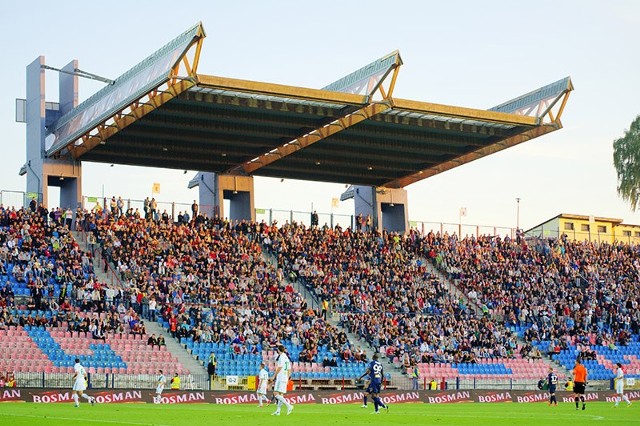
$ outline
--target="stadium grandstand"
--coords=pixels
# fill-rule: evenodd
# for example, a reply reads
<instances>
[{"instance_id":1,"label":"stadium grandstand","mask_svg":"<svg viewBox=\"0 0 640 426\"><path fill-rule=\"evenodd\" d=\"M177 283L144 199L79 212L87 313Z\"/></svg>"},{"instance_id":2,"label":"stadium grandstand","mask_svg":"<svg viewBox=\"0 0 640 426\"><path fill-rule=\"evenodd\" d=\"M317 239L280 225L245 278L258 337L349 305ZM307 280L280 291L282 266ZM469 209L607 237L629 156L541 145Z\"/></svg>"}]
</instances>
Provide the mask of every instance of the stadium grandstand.
<instances>
[{"instance_id":1,"label":"stadium grandstand","mask_svg":"<svg viewBox=\"0 0 640 426\"><path fill-rule=\"evenodd\" d=\"M150 336L143 326L159 321L167 340L180 342L179 350L205 362L213 351L217 358L217 372L211 383L201 379L199 386L224 386L226 376L240 377L239 386L248 386L261 361L272 367L275 346L285 344L294 363L294 379L299 387L353 386L372 353L379 353L389 364L388 386L408 386L410 373L417 367L423 380L436 378L450 386L533 386L552 364L565 376L577 357L583 358L593 380L609 381L614 363L622 362L630 378L640 375L639 319L636 311L638 295L634 288L638 255L634 246L553 239L532 239L491 236L466 237L412 232L406 235L376 231L308 227L303 224L236 223L199 216L186 224L101 212L80 211L70 233L64 220L28 210L2 209L2 252L0 350L3 354L1 369L34 386L42 382L41 374L34 381L32 373L45 373L54 383L70 370L73 358L80 357L93 375L97 387L109 382L131 384L124 376L151 374L158 369L177 372L187 378L205 371L189 371L165 345L149 344ZM114 287L96 278L105 265L114 268L118 283ZM104 264L96 264L87 243L95 236ZM327 317L320 310L325 299L329 304Z\"/></svg>"},{"instance_id":2,"label":"stadium grandstand","mask_svg":"<svg viewBox=\"0 0 640 426\"><path fill-rule=\"evenodd\" d=\"M299 389L354 388L374 353L381 355L387 368L385 387L427 389L427 382L436 381L441 388L487 388L531 389L552 365L564 379L578 356L586 362L591 378L607 388L616 362L624 363L628 378L640 377L638 249L630 240L579 241L564 233L461 236L461 232L409 228L405 186L561 128L560 119L573 85L568 77L485 111L393 98L393 90L402 60L396 51L319 90L203 75L196 71L205 31L199 23L79 105L77 97L77 63L73 60L60 75L60 103L44 103L44 57L27 66L27 148L25 205L0 206L0 370L23 386L67 386L75 357L89 369L91 387L154 387L157 370L179 375L193 389L252 389L261 362L273 372L277 345L285 346L293 362L292 385ZM201 170L189 186L200 188L200 205L209 206L190 216L160 211L148 200L135 210L113 198L82 205L81 161L88 161ZM256 220L253 199L253 175L352 183L342 198L354 198L355 212L348 225ZM48 186L60 186L60 208L49 209ZM223 200L230 200L230 212L224 212Z\"/></svg>"}]
</instances>

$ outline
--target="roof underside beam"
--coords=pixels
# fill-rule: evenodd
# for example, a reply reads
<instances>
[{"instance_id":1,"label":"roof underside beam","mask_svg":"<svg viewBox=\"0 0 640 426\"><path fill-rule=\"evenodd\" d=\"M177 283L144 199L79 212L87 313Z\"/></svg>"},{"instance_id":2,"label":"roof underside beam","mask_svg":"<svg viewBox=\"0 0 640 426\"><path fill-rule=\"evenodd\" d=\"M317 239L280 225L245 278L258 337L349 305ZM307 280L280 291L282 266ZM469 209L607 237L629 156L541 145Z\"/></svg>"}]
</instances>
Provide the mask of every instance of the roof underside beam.
<instances>
[{"instance_id":1,"label":"roof underside beam","mask_svg":"<svg viewBox=\"0 0 640 426\"><path fill-rule=\"evenodd\" d=\"M287 132L306 128L310 130L317 128L318 121L327 120L329 116L320 117L315 120L305 117L294 120L289 119L285 121L267 113L249 114L239 114L230 112L217 114L207 114L203 112L197 112L179 111L162 108L140 123L144 125L152 124L160 126L169 124L177 129L184 131L201 128L203 130L215 128L225 128L230 129L235 127L238 132L250 125L253 129L263 129L267 132L278 133L276 129L285 129ZM373 128L379 125L378 134L393 138L403 134L410 138L422 137L427 132L437 132L444 139L456 138L455 133L467 134L471 136L477 135L479 140L486 136L505 137L513 135L514 131L510 129L461 123L452 123L440 120L430 120L422 118L405 117L383 113L372 117L367 121L366 128ZM372 136L359 127L348 130L350 134L355 132ZM384 124L397 124L393 130L385 128Z\"/></svg>"},{"instance_id":2,"label":"roof underside beam","mask_svg":"<svg viewBox=\"0 0 640 426\"><path fill-rule=\"evenodd\" d=\"M216 124L230 126L235 126L241 129L249 123L254 128L283 129L285 131L298 131L305 128L311 130L318 127L318 120L313 121L308 119L306 120L288 121L286 122L271 120L267 117L258 115L252 116L248 116L232 114L210 114L182 111L178 112L174 111L158 110L150 122L170 121L174 123L176 129L181 128L187 129L201 126L210 126L212 122Z\"/></svg>"},{"instance_id":3,"label":"roof underside beam","mask_svg":"<svg viewBox=\"0 0 640 426\"><path fill-rule=\"evenodd\" d=\"M459 144L443 143L436 139L432 140L424 139L418 144L409 141L395 140L388 143L381 142L375 138L354 138L349 135L340 135L340 137L327 139L320 145L312 150L307 151L311 154L317 154L321 155L325 154L338 152L352 158L356 158L361 157L365 159L367 155L376 156L394 156L402 157L406 155L420 158L425 155L442 154L460 155L464 153L466 146L473 146L482 147L487 146L490 142L479 144Z\"/></svg>"},{"instance_id":4,"label":"roof underside beam","mask_svg":"<svg viewBox=\"0 0 640 426\"><path fill-rule=\"evenodd\" d=\"M244 125L236 125L233 123L219 122L216 120L189 120L174 116L150 117L149 118L139 122L140 128L145 128L151 130L157 130L172 133L178 133L182 131L189 131L194 130L206 133L220 133L231 136L236 135L242 137L262 137L266 140L274 138L292 139L299 135L300 128L281 128L273 126L262 126L253 124L249 122Z\"/></svg>"},{"instance_id":5,"label":"roof underside beam","mask_svg":"<svg viewBox=\"0 0 640 426\"><path fill-rule=\"evenodd\" d=\"M270 99L263 99L241 96L231 93L210 93L194 91L188 91L180 96L176 101L171 103L168 107L179 109L181 105L186 106L188 111L192 111L196 108L205 111L215 110L228 112L227 109L231 107L250 109L254 109L264 114L286 114L291 117L298 115L302 116L307 115L314 118L326 117L329 118L337 118L343 116L345 107L354 110L362 105L352 106L336 105L334 108L328 105L287 102Z\"/></svg>"},{"instance_id":6,"label":"roof underside beam","mask_svg":"<svg viewBox=\"0 0 640 426\"><path fill-rule=\"evenodd\" d=\"M261 95L304 100L341 104L363 105L367 103L367 96L321 90L261 82L206 75L197 75L198 86L209 88L215 90L250 93L253 95Z\"/></svg>"},{"instance_id":7,"label":"roof underside beam","mask_svg":"<svg viewBox=\"0 0 640 426\"><path fill-rule=\"evenodd\" d=\"M560 122L556 122L536 127L491 145L442 163L434 167L428 168L415 173L387 183L385 186L392 188L401 188L416 182L443 172L453 168L470 162L483 157L530 140L554 131L558 130L563 127Z\"/></svg>"},{"instance_id":8,"label":"roof underside beam","mask_svg":"<svg viewBox=\"0 0 640 426\"><path fill-rule=\"evenodd\" d=\"M261 176L278 177L307 176L304 180L311 179L317 181L344 183L352 181L356 184L361 184L369 182L379 182L380 185L397 178L403 173L397 170L393 173L374 169L370 171L365 169L362 173L355 172L351 169L347 170L336 170L324 169L314 170L311 174L309 167L304 167L290 167L261 169L257 175ZM361 180L357 179L361 176Z\"/></svg>"},{"instance_id":9,"label":"roof underside beam","mask_svg":"<svg viewBox=\"0 0 640 426\"><path fill-rule=\"evenodd\" d=\"M148 136L146 138L126 140L118 140L110 139L109 143L104 147L100 148L101 153L113 153L119 151L125 151L133 157L139 156L139 153L145 150L180 153L209 157L234 157L239 163L239 158L243 159L251 155L256 151L256 147L241 145L219 145L208 143L200 143L176 144L162 138L156 138Z\"/></svg>"},{"instance_id":10,"label":"roof underside beam","mask_svg":"<svg viewBox=\"0 0 640 426\"><path fill-rule=\"evenodd\" d=\"M390 109L392 104L386 102L377 102L369 104L346 116L333 121L321 127L269 151L242 165L231 169L228 173L241 173L250 174L259 169L309 146L332 135L342 131L375 115Z\"/></svg>"},{"instance_id":11,"label":"roof underside beam","mask_svg":"<svg viewBox=\"0 0 640 426\"><path fill-rule=\"evenodd\" d=\"M128 153L123 151L107 152L99 150L94 150L86 155L86 161L105 163L112 163L139 166L154 167L159 167L172 169L185 170L199 169L205 171L216 171L221 170L225 167L224 158L220 158L201 156L195 157L191 154L179 153L173 153L169 156L167 153L155 152L147 150L141 151L138 156L133 156Z\"/></svg>"},{"instance_id":12,"label":"roof underside beam","mask_svg":"<svg viewBox=\"0 0 640 426\"><path fill-rule=\"evenodd\" d=\"M394 98L394 108L399 109L407 110L427 115L431 114L449 117L461 118L465 119L520 126L534 126L540 123L538 117L531 117L495 111L490 111L471 108L453 106Z\"/></svg>"},{"instance_id":13,"label":"roof underside beam","mask_svg":"<svg viewBox=\"0 0 640 426\"><path fill-rule=\"evenodd\" d=\"M329 169L348 169L357 170L359 167L365 170L369 167L379 170L383 169L394 170L419 170L428 166L426 165L437 164L441 158L434 158L434 156L413 156L410 158L396 158L389 156L376 153L362 153L354 154L355 161L350 163L345 163L343 153L335 153L322 155L316 155L309 153L302 156L289 157L283 163L282 167L288 168L297 166L301 167Z\"/></svg>"},{"instance_id":14,"label":"roof underside beam","mask_svg":"<svg viewBox=\"0 0 640 426\"><path fill-rule=\"evenodd\" d=\"M177 147L180 149L205 149L209 151L211 155L218 154L228 154L232 152L244 152L245 155L255 155L256 150L260 152L270 149L269 145L265 144L265 139L261 138L242 136L234 136L222 133L218 134L191 132L163 132L141 129L136 130L128 130L126 136L121 137L117 135L109 139L105 145L108 147L112 145L120 146L131 149L144 146Z\"/></svg>"},{"instance_id":15,"label":"roof underside beam","mask_svg":"<svg viewBox=\"0 0 640 426\"><path fill-rule=\"evenodd\" d=\"M449 156L458 156L463 154L465 150L439 147L412 148L406 145L402 146L394 144L387 146L381 146L362 143L357 146L344 145L338 150L328 149L309 151L302 151L296 156L288 157L287 164L299 162L321 163L326 164L333 162L337 166L345 166L344 157L348 156L373 164L377 162L387 165L401 168L403 164L409 166L417 164L434 163L444 155ZM181 144L162 137L155 138L147 134L145 137L119 140L117 136L109 140L108 144L100 148L100 154L114 153L123 150L133 157L137 157L146 150L153 152L175 152L208 157L228 157L236 159L253 155L257 148L265 148L261 146L234 145L228 144L203 143L190 140L190 144ZM398 158L395 162L392 158Z\"/></svg>"},{"instance_id":16,"label":"roof underside beam","mask_svg":"<svg viewBox=\"0 0 640 426\"><path fill-rule=\"evenodd\" d=\"M396 114L381 114L371 118L368 122L369 125L373 125L379 122L382 123L398 125L397 131L401 132L404 131L402 125L438 131L443 134L448 134L455 132L481 135L503 137L511 136L514 130L493 126L486 126L465 122L453 122L440 119L419 118ZM398 109L394 107L394 110ZM394 129L394 135L396 130Z\"/></svg>"}]
</instances>

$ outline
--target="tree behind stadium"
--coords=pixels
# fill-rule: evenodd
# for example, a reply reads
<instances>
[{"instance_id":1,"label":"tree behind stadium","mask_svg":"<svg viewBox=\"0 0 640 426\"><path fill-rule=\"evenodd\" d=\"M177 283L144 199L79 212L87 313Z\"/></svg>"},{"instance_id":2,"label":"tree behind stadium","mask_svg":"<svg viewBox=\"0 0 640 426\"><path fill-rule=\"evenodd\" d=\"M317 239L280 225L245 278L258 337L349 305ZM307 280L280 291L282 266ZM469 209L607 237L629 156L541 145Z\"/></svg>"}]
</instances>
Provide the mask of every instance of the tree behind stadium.
<instances>
[{"instance_id":1,"label":"tree behind stadium","mask_svg":"<svg viewBox=\"0 0 640 426\"><path fill-rule=\"evenodd\" d=\"M630 129L625 132L624 136L614 141L613 145L614 151L614 165L616 169L618 182L617 191L622 198L630 203L633 210L637 210L640 199L640 115L631 124Z\"/></svg>"}]
</instances>

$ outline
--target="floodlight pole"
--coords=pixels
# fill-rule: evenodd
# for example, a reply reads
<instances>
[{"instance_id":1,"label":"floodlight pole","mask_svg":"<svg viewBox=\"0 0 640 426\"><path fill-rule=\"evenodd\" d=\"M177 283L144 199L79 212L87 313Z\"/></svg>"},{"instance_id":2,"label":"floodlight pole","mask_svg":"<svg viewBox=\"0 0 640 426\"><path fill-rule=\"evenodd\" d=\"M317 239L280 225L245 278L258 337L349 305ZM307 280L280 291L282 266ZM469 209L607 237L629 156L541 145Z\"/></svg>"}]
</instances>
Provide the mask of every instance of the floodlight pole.
<instances>
[{"instance_id":1,"label":"floodlight pole","mask_svg":"<svg viewBox=\"0 0 640 426\"><path fill-rule=\"evenodd\" d=\"M517 197L516 199L517 203L517 224L516 229L518 232L520 228L519 223L519 214L520 216L519 209L520 211L519 207L521 198Z\"/></svg>"}]
</instances>

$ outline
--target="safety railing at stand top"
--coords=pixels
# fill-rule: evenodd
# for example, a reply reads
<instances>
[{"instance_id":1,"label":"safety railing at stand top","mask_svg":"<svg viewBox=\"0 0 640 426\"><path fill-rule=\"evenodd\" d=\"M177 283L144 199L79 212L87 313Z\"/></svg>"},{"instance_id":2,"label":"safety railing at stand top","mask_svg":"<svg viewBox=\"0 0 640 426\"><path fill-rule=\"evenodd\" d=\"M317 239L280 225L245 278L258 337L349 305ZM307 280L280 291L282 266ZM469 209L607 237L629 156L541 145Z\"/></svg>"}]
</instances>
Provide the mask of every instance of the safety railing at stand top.
<instances>
[{"instance_id":1,"label":"safety railing at stand top","mask_svg":"<svg viewBox=\"0 0 640 426\"><path fill-rule=\"evenodd\" d=\"M38 204L42 201L42 193L30 192L7 190L0 190L0 205L7 207L27 207L33 198Z\"/></svg>"},{"instance_id":2,"label":"safety railing at stand top","mask_svg":"<svg viewBox=\"0 0 640 426\"><path fill-rule=\"evenodd\" d=\"M409 220L409 228L424 234L429 232L455 234L463 237L484 235L505 236L515 237L516 228L441 222ZM263 221L270 225L296 222L310 226L312 211L302 211L294 210L255 208L255 217L257 222ZM0 190L0 204L6 207L27 207L31 199L42 200L42 194L21 191L5 190ZM318 212L318 223L320 227L327 226L332 228L338 225L344 229L348 227L355 229L355 215ZM191 203L161 201L157 200L157 213L159 217L165 210L172 220L177 220L178 214L186 212L192 216ZM81 207L93 212L98 205L102 211L111 211L111 197L82 196ZM144 217L144 200L128 198L123 199L123 214L130 208L134 211L138 209L140 215ZM199 211L209 216L213 214L213 206L207 205L199 205ZM50 202L50 207L56 207Z\"/></svg>"},{"instance_id":3,"label":"safety railing at stand top","mask_svg":"<svg viewBox=\"0 0 640 426\"><path fill-rule=\"evenodd\" d=\"M457 223L422 221L409 221L410 228L416 230L421 234L425 235L431 232L435 233L461 236L462 238L474 236L476 237L486 235L515 238L516 236L516 228L508 227L480 225Z\"/></svg>"},{"instance_id":4,"label":"safety railing at stand top","mask_svg":"<svg viewBox=\"0 0 640 426\"><path fill-rule=\"evenodd\" d=\"M311 221L311 212L291 210L267 209L255 208L255 217L257 222L263 221L268 224L302 223L310 227ZM318 213L318 222L320 227L327 226L332 228L338 225L344 228L351 227L355 227L354 215L348 215L329 213ZM182 212L187 212L191 217L192 213L191 204L185 203L157 201L157 213L160 217L165 210L172 220L177 220L178 214ZM107 211L111 210L111 197L99 197L83 196L82 207L87 210L95 210L97 205L102 210ZM123 199L123 214L130 208L134 211L137 209L142 217L144 214L144 200L134 199ZM208 216L213 215L213 206L207 205L199 205L198 211Z\"/></svg>"},{"instance_id":5,"label":"safety railing at stand top","mask_svg":"<svg viewBox=\"0 0 640 426\"><path fill-rule=\"evenodd\" d=\"M511 227L445 222L414 220L409 220L409 228L424 234L431 232L465 237L486 235L516 238L516 228ZM527 233L527 237L549 238L556 239L565 234L569 240L582 241L605 242L612 243L616 241L632 244L638 243L640 239L640 231L623 230L621 235L614 235L608 227L609 232L601 232L599 226L579 231L575 229L562 230L550 225L547 229L543 226L533 229ZM302 211L294 210L255 208L255 217L257 222L263 221L270 225L296 222L310 226L311 222L311 211ZM7 207L26 207L33 198L39 203L42 199L42 193L8 190L0 190L0 205ZM319 227L327 226L332 228L338 225L344 229L348 227L355 228L355 216L335 213L318 212ZM192 216L191 203L161 201L157 199L157 213L160 217L165 210L172 220L177 220L178 214L185 212ZM87 210L94 210L97 205L105 211L111 211L111 197L102 197L83 196L81 207ZM144 200L127 198L123 200L123 214L130 208L134 211L138 209L140 215L144 217ZM209 216L213 215L214 207L209 205L199 205L199 211ZM50 206L55 207L51 202Z\"/></svg>"},{"instance_id":6,"label":"safety railing at stand top","mask_svg":"<svg viewBox=\"0 0 640 426\"><path fill-rule=\"evenodd\" d=\"M256 221L259 222L263 221L270 225L283 225L286 223L294 223L303 224L307 227L311 225L311 211L282 210L276 209L266 209L256 208L255 213ZM353 229L355 228L355 215L349 215L330 213L324 213L318 212L318 226L322 228L325 226L332 228L339 225L343 229L350 227Z\"/></svg>"},{"instance_id":7,"label":"safety railing at stand top","mask_svg":"<svg viewBox=\"0 0 640 426\"><path fill-rule=\"evenodd\" d=\"M176 219L180 213L187 212L191 217L192 213L191 204L187 203L159 201L157 201L157 206L156 213L160 217L165 211L171 219ZM98 206L100 210L111 211L111 202L112 198L108 197L100 197L82 196L82 208L91 211L95 211ZM132 199L122 199L123 202L122 213L126 213L130 208L134 213L137 209L142 218L145 214L144 206L146 200ZM199 206L199 211L210 211L210 206ZM118 199L116 195L116 204Z\"/></svg>"},{"instance_id":8,"label":"safety railing at stand top","mask_svg":"<svg viewBox=\"0 0 640 426\"><path fill-rule=\"evenodd\" d=\"M423 234L430 232L443 234L447 233L451 235L472 236L489 235L515 238L517 229L509 227L491 226L441 222L419 221L409 220L409 227ZM282 225L286 223L297 223L311 226L311 211L255 208L255 222L264 222L270 225ZM344 229L350 227L355 230L355 215L350 215L318 212L318 227L326 226L332 228L339 226ZM166 210L170 218L175 219L180 211L187 211L191 216L191 205L183 203L165 202L158 202L158 215ZM93 197L83 197L83 207L89 211L97 204L103 209L110 210L109 203L111 198ZM124 204L124 212L130 207L139 209L140 215L144 215L143 206L144 200L125 199ZM198 211L205 212L211 211L211 206L200 206Z\"/></svg>"}]
</instances>

